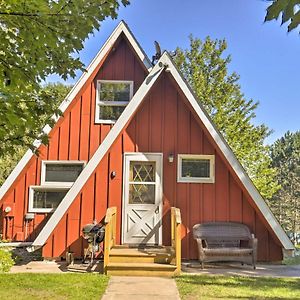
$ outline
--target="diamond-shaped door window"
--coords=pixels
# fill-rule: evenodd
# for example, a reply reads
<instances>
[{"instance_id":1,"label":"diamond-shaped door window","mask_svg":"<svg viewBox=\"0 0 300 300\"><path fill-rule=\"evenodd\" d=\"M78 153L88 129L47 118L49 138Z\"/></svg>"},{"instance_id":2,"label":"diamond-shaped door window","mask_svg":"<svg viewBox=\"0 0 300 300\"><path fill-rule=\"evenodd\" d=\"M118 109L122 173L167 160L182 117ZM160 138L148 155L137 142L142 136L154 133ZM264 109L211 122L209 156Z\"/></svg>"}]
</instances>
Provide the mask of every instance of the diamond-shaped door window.
<instances>
[{"instance_id":1,"label":"diamond-shaped door window","mask_svg":"<svg viewBox=\"0 0 300 300\"><path fill-rule=\"evenodd\" d=\"M130 184L129 187L129 204L154 204L155 202L155 185L153 184Z\"/></svg>"},{"instance_id":2,"label":"diamond-shaped door window","mask_svg":"<svg viewBox=\"0 0 300 300\"><path fill-rule=\"evenodd\" d=\"M155 182L155 162L145 162L135 161L131 161L130 164L130 172L129 181L132 182Z\"/></svg>"}]
</instances>

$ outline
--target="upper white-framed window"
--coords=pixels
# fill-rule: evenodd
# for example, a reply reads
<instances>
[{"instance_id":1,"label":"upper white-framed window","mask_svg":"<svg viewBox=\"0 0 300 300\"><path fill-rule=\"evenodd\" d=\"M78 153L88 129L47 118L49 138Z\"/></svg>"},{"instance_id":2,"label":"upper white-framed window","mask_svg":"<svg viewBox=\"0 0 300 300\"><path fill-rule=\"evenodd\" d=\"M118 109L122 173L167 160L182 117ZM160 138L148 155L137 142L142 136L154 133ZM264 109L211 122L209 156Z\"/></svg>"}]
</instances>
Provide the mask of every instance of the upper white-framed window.
<instances>
[{"instance_id":1,"label":"upper white-framed window","mask_svg":"<svg viewBox=\"0 0 300 300\"><path fill-rule=\"evenodd\" d=\"M183 154L178 154L177 182L186 183L215 183L215 155L205 155Z\"/></svg>"},{"instance_id":2,"label":"upper white-framed window","mask_svg":"<svg viewBox=\"0 0 300 300\"><path fill-rule=\"evenodd\" d=\"M68 187L52 188L54 187L48 186L30 186L29 189L29 197L28 212L41 213L46 213L53 212L65 196L69 189Z\"/></svg>"},{"instance_id":3,"label":"upper white-framed window","mask_svg":"<svg viewBox=\"0 0 300 300\"><path fill-rule=\"evenodd\" d=\"M98 123L114 124L121 114L132 97L133 95L133 81L111 80L98 80L97 83L96 104L95 115L95 122Z\"/></svg>"},{"instance_id":4,"label":"upper white-framed window","mask_svg":"<svg viewBox=\"0 0 300 300\"><path fill-rule=\"evenodd\" d=\"M52 186L53 188L58 187L71 187L83 169L86 163L85 161L56 161L42 161L41 170L41 186Z\"/></svg>"}]
</instances>

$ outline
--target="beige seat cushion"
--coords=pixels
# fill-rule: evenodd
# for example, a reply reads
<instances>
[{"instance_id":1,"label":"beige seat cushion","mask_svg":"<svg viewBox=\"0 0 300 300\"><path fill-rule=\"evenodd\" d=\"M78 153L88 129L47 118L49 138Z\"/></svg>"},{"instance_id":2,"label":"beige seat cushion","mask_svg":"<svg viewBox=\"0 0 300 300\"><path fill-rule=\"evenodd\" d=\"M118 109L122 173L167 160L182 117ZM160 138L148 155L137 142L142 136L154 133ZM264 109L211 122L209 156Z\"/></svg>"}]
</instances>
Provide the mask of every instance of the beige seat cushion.
<instances>
[{"instance_id":1,"label":"beige seat cushion","mask_svg":"<svg viewBox=\"0 0 300 300\"><path fill-rule=\"evenodd\" d=\"M239 256L252 255L253 250L248 248L237 248L231 247L229 248L205 248L203 249L206 256Z\"/></svg>"}]
</instances>

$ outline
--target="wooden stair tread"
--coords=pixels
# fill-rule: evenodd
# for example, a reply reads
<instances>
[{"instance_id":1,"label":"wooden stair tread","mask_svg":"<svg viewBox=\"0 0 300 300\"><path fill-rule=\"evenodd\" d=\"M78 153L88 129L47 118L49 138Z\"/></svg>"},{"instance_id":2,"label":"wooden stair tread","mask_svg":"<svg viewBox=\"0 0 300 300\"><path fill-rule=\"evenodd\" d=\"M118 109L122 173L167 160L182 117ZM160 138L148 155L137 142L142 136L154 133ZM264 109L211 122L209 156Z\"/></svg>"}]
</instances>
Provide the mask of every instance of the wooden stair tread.
<instances>
[{"instance_id":1,"label":"wooden stair tread","mask_svg":"<svg viewBox=\"0 0 300 300\"><path fill-rule=\"evenodd\" d=\"M148 269L156 270L160 269L167 270L175 270L177 266L168 264L150 263L116 263L110 262L107 267L110 269L124 269L122 268L131 269L141 269L150 270Z\"/></svg>"},{"instance_id":2,"label":"wooden stair tread","mask_svg":"<svg viewBox=\"0 0 300 300\"><path fill-rule=\"evenodd\" d=\"M174 254L168 249L148 249L142 250L135 248L112 248L110 252L110 256L143 256L150 257L148 256L154 257L158 255L170 255Z\"/></svg>"}]
</instances>

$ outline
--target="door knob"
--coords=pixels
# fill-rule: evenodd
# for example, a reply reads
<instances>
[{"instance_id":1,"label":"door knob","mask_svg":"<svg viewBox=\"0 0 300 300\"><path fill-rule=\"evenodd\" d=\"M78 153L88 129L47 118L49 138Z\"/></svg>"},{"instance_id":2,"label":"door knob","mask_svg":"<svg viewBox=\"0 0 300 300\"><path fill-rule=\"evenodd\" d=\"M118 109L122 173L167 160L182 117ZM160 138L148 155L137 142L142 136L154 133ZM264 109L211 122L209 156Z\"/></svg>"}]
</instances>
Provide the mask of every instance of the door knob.
<instances>
[{"instance_id":1,"label":"door knob","mask_svg":"<svg viewBox=\"0 0 300 300\"><path fill-rule=\"evenodd\" d=\"M159 212L159 207L158 205L155 211L156 214L160 213Z\"/></svg>"}]
</instances>

